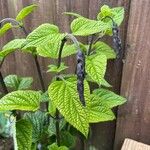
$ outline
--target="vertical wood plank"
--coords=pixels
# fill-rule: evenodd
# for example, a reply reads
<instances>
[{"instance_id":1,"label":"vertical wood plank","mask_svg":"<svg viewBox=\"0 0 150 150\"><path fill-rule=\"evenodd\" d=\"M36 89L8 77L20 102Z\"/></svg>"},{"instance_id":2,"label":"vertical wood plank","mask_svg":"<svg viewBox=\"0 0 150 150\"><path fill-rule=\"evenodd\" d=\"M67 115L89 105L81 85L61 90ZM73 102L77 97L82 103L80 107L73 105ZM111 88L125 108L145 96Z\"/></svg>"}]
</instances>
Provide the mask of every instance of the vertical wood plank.
<instances>
[{"instance_id":1,"label":"vertical wood plank","mask_svg":"<svg viewBox=\"0 0 150 150\"><path fill-rule=\"evenodd\" d=\"M150 69L149 71L150 65L150 43L149 45L150 37L150 1L148 0L139 1L135 0L131 0L130 15L128 27L127 41L126 46L127 54L125 59L125 63L123 69L123 73L121 89L121 94L125 96L128 100L127 104L119 108L118 114L117 125L115 144L115 150L120 149L122 143L125 138L130 138L150 145L150 108L149 109L150 103L149 99L150 95Z\"/></svg>"}]
</instances>

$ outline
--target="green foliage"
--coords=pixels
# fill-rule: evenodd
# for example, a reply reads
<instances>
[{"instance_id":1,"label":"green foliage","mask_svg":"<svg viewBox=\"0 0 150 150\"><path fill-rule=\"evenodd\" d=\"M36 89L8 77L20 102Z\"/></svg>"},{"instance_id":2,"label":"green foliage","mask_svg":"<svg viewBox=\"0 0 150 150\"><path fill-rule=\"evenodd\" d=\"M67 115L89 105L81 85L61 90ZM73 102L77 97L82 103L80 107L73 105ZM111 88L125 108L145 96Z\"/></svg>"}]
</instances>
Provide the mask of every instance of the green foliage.
<instances>
[{"instance_id":1,"label":"green foliage","mask_svg":"<svg viewBox=\"0 0 150 150\"><path fill-rule=\"evenodd\" d=\"M7 23L1 27L0 30L0 37L4 35L8 30L12 28L12 27L11 23Z\"/></svg>"},{"instance_id":2,"label":"green foliage","mask_svg":"<svg viewBox=\"0 0 150 150\"><path fill-rule=\"evenodd\" d=\"M70 12L65 12L62 14L69 15L76 17L82 17L82 16L76 13Z\"/></svg>"},{"instance_id":3,"label":"green foliage","mask_svg":"<svg viewBox=\"0 0 150 150\"><path fill-rule=\"evenodd\" d=\"M116 55L113 49L109 46L103 42L97 42L93 45L92 49L97 53L106 55L107 59L112 59L116 58Z\"/></svg>"},{"instance_id":4,"label":"green foliage","mask_svg":"<svg viewBox=\"0 0 150 150\"><path fill-rule=\"evenodd\" d=\"M49 68L47 72L53 72L58 73L68 68L69 67L65 66L64 62L63 64L62 62L59 68L55 65L52 64L47 67Z\"/></svg>"},{"instance_id":5,"label":"green foliage","mask_svg":"<svg viewBox=\"0 0 150 150\"><path fill-rule=\"evenodd\" d=\"M32 125L33 128L32 133L32 142L35 143L41 140L42 140L42 138L44 135L45 130L43 130L47 127L46 126L45 124L47 120L46 115L45 113L40 111L37 111L32 113L30 112L24 114L24 118L29 121Z\"/></svg>"},{"instance_id":6,"label":"green foliage","mask_svg":"<svg viewBox=\"0 0 150 150\"><path fill-rule=\"evenodd\" d=\"M77 82L75 78L70 78L66 80L56 81L55 81L50 85L48 90L50 98L54 104L65 118L68 122L76 128L87 137L89 128L88 119L85 108L82 105L79 99L79 97L77 93L76 85L76 81ZM89 95L89 90L85 91L85 95ZM88 98L88 96L85 97Z\"/></svg>"},{"instance_id":7,"label":"green foliage","mask_svg":"<svg viewBox=\"0 0 150 150\"><path fill-rule=\"evenodd\" d=\"M35 91L27 90L21 91L23 90L18 90L20 91L15 91L10 93L6 95L0 99L0 111L11 110L22 110L31 111L35 111L39 108L40 96L41 96L39 92Z\"/></svg>"},{"instance_id":8,"label":"green foliage","mask_svg":"<svg viewBox=\"0 0 150 150\"><path fill-rule=\"evenodd\" d=\"M38 6L34 4L23 8L18 14L16 17L17 22L18 21L21 21L28 15L34 11L37 7Z\"/></svg>"},{"instance_id":9,"label":"green foliage","mask_svg":"<svg viewBox=\"0 0 150 150\"><path fill-rule=\"evenodd\" d=\"M31 87L33 80L31 77L20 77L16 75L8 75L8 76L4 78L4 81L7 87L12 88L14 90L20 90L29 89Z\"/></svg>"},{"instance_id":10,"label":"green foliage","mask_svg":"<svg viewBox=\"0 0 150 150\"><path fill-rule=\"evenodd\" d=\"M74 20L73 21L71 24L71 28L72 32L74 35L85 36L91 35L96 33L105 32L108 28L107 24L103 23L105 22L92 20L82 17L80 17Z\"/></svg>"},{"instance_id":11,"label":"green foliage","mask_svg":"<svg viewBox=\"0 0 150 150\"><path fill-rule=\"evenodd\" d=\"M15 39L9 42L4 46L0 52L0 57L4 57L3 58L7 56L9 54L13 52L17 49L21 49L21 48L23 44L26 40L24 39Z\"/></svg>"},{"instance_id":12,"label":"green foliage","mask_svg":"<svg viewBox=\"0 0 150 150\"><path fill-rule=\"evenodd\" d=\"M51 144L53 145L48 146L48 150L69 150L66 146L62 146L58 147L59 146L55 143Z\"/></svg>"},{"instance_id":13,"label":"green foliage","mask_svg":"<svg viewBox=\"0 0 150 150\"><path fill-rule=\"evenodd\" d=\"M96 54L88 56L86 58L86 71L88 75L93 81L99 83L97 84L101 84L102 81L104 77L106 69L107 61L107 59L105 55L101 54Z\"/></svg>"},{"instance_id":14,"label":"green foliage","mask_svg":"<svg viewBox=\"0 0 150 150\"><path fill-rule=\"evenodd\" d=\"M22 119L16 122L16 140L17 144L16 145L15 150L31 150L32 138L32 124L28 121L24 119Z\"/></svg>"}]
</instances>

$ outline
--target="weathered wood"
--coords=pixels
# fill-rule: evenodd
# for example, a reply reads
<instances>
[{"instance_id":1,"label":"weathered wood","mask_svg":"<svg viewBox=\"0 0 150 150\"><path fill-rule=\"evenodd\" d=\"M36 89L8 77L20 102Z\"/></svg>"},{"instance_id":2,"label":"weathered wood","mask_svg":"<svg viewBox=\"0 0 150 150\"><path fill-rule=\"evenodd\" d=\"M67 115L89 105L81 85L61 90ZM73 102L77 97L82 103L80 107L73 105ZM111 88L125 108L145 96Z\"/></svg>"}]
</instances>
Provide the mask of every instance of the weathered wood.
<instances>
[{"instance_id":1,"label":"weathered wood","mask_svg":"<svg viewBox=\"0 0 150 150\"><path fill-rule=\"evenodd\" d=\"M129 139L125 139L124 143L121 149L122 150L150 150L150 146L136 141Z\"/></svg>"},{"instance_id":2,"label":"weathered wood","mask_svg":"<svg viewBox=\"0 0 150 150\"><path fill-rule=\"evenodd\" d=\"M121 90L121 94L125 96L128 100L127 104L119 108L117 122L116 136L115 143L115 150L119 150L125 138L130 138L150 145L150 107L149 109L150 103L149 99L150 95L150 69L149 71L150 65L150 47L149 43L150 39L150 0L144 0L139 1L135 0L131 0L130 13L128 28L127 41L126 46L127 44L127 54L125 59L125 63L123 69L123 73Z\"/></svg>"}]
</instances>

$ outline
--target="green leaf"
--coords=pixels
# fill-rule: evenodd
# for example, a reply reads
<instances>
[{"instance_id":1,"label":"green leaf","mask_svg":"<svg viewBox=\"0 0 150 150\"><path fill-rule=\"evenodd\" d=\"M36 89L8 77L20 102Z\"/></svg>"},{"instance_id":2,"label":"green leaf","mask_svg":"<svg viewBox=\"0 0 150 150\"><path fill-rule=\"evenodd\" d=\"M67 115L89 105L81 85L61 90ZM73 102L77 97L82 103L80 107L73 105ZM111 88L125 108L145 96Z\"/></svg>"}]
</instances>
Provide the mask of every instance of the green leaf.
<instances>
[{"instance_id":1,"label":"green leaf","mask_svg":"<svg viewBox=\"0 0 150 150\"><path fill-rule=\"evenodd\" d=\"M4 35L8 30L12 28L12 27L11 23L7 23L3 25L0 29L0 37Z\"/></svg>"},{"instance_id":2,"label":"green leaf","mask_svg":"<svg viewBox=\"0 0 150 150\"><path fill-rule=\"evenodd\" d=\"M66 35L64 34L59 33L59 31L58 27L52 24L45 23L45 24L40 25L40 26L31 32L27 37L27 43L24 48L25 49L29 47L37 47L44 44L45 46L48 43L55 43L55 44L59 43L61 39L64 39L62 38Z\"/></svg>"},{"instance_id":3,"label":"green leaf","mask_svg":"<svg viewBox=\"0 0 150 150\"><path fill-rule=\"evenodd\" d=\"M56 66L58 65L54 65L52 64L47 67L49 68L47 72L53 72L58 73L68 68L69 67L64 65L66 64L62 63L61 64L59 68Z\"/></svg>"},{"instance_id":4,"label":"green leaf","mask_svg":"<svg viewBox=\"0 0 150 150\"><path fill-rule=\"evenodd\" d=\"M9 42L4 46L0 52L0 57L4 57L3 58L7 56L9 54L13 52L17 49L21 49L22 45L26 40L24 39L15 39Z\"/></svg>"},{"instance_id":5,"label":"green leaf","mask_svg":"<svg viewBox=\"0 0 150 150\"><path fill-rule=\"evenodd\" d=\"M70 79L59 81L55 81L49 86L48 90L50 98L54 104L58 109L63 116L64 116L66 120L78 130L82 133L87 137L89 128L88 119L88 117L86 113L86 110L82 105L79 99L79 94L78 96L76 84L77 84L76 78L70 78ZM89 98L89 96L88 98L90 91L88 90L90 89L86 87L84 91L85 93L85 98L87 102ZM87 83L86 86L88 86Z\"/></svg>"},{"instance_id":6,"label":"green leaf","mask_svg":"<svg viewBox=\"0 0 150 150\"><path fill-rule=\"evenodd\" d=\"M6 95L0 99L0 111L11 110L19 110L32 111L36 111L39 107L40 95L41 97L40 92L28 90L23 91L19 90L20 91L15 91L10 93Z\"/></svg>"},{"instance_id":7,"label":"green leaf","mask_svg":"<svg viewBox=\"0 0 150 150\"><path fill-rule=\"evenodd\" d=\"M26 16L33 12L37 7L38 6L34 4L23 8L18 14L16 17L16 20L19 21L23 20Z\"/></svg>"},{"instance_id":8,"label":"green leaf","mask_svg":"<svg viewBox=\"0 0 150 150\"><path fill-rule=\"evenodd\" d=\"M93 94L91 94L91 105L88 109L89 115L89 122L92 123L102 122L112 120L116 119L115 118L115 116L111 109L108 108L102 105L99 98L95 95Z\"/></svg>"},{"instance_id":9,"label":"green leaf","mask_svg":"<svg viewBox=\"0 0 150 150\"><path fill-rule=\"evenodd\" d=\"M12 88L14 90L21 90L30 88L32 84L33 80L31 77L19 77L16 75L8 75L8 76L4 78L4 83L5 81L6 86Z\"/></svg>"},{"instance_id":10,"label":"green leaf","mask_svg":"<svg viewBox=\"0 0 150 150\"><path fill-rule=\"evenodd\" d=\"M58 147L59 146L55 143L51 144L53 145L48 146L48 150L69 150L66 146L62 146Z\"/></svg>"},{"instance_id":11,"label":"green leaf","mask_svg":"<svg viewBox=\"0 0 150 150\"><path fill-rule=\"evenodd\" d=\"M116 55L113 49L109 46L103 42L97 42L93 45L92 50L93 48L95 52L98 53L106 55L107 59L112 59L116 58Z\"/></svg>"},{"instance_id":12,"label":"green leaf","mask_svg":"<svg viewBox=\"0 0 150 150\"><path fill-rule=\"evenodd\" d=\"M93 55L89 55L91 56L86 57L86 71L88 75L91 79L99 84L101 84L102 81L104 77L106 71L107 59L105 55L101 54L102 55L98 54L99 55L95 54Z\"/></svg>"},{"instance_id":13,"label":"green leaf","mask_svg":"<svg viewBox=\"0 0 150 150\"><path fill-rule=\"evenodd\" d=\"M31 150L32 140L32 124L28 121L24 119L22 119L16 122L16 132L17 148L15 149L20 150Z\"/></svg>"},{"instance_id":14,"label":"green leaf","mask_svg":"<svg viewBox=\"0 0 150 150\"><path fill-rule=\"evenodd\" d=\"M112 87L112 85L110 85L104 78L101 83L102 86L107 87Z\"/></svg>"},{"instance_id":15,"label":"green leaf","mask_svg":"<svg viewBox=\"0 0 150 150\"><path fill-rule=\"evenodd\" d=\"M59 54L59 51L60 41L56 42L55 44L50 42L46 44L38 46L37 48L37 52L40 56L53 58L57 59ZM62 52L62 58L67 57L65 56L69 56L73 54L77 53L77 50L74 44L68 45L70 44L65 44Z\"/></svg>"},{"instance_id":16,"label":"green leaf","mask_svg":"<svg viewBox=\"0 0 150 150\"><path fill-rule=\"evenodd\" d=\"M118 95L111 91L104 89L100 88L102 89L97 89L93 91L93 94L97 96L99 100L102 105L107 107L110 108L116 107L116 106L124 104L126 101L127 100L123 97Z\"/></svg>"},{"instance_id":17,"label":"green leaf","mask_svg":"<svg viewBox=\"0 0 150 150\"><path fill-rule=\"evenodd\" d=\"M45 125L46 121L47 117L46 119L46 115L45 113L40 111L37 111L33 113L29 112L24 114L24 118L29 121L32 125L33 126L32 135L32 142L35 143L42 139L42 138L44 134L44 130L46 127Z\"/></svg>"},{"instance_id":18,"label":"green leaf","mask_svg":"<svg viewBox=\"0 0 150 150\"><path fill-rule=\"evenodd\" d=\"M60 141L61 145L64 145L68 147L69 148L75 147L74 146L76 142L76 137L72 135L67 131L62 131L60 135L61 139L61 143Z\"/></svg>"},{"instance_id":19,"label":"green leaf","mask_svg":"<svg viewBox=\"0 0 150 150\"><path fill-rule=\"evenodd\" d=\"M84 17L76 13L72 12L65 12L62 14L69 15L76 17Z\"/></svg>"},{"instance_id":20,"label":"green leaf","mask_svg":"<svg viewBox=\"0 0 150 150\"><path fill-rule=\"evenodd\" d=\"M105 22L92 20L82 17L80 17L78 18L73 20L73 22L71 24L71 28L72 32L74 35L85 36L91 35L97 33L106 31L108 28L107 24L103 23Z\"/></svg>"}]
</instances>

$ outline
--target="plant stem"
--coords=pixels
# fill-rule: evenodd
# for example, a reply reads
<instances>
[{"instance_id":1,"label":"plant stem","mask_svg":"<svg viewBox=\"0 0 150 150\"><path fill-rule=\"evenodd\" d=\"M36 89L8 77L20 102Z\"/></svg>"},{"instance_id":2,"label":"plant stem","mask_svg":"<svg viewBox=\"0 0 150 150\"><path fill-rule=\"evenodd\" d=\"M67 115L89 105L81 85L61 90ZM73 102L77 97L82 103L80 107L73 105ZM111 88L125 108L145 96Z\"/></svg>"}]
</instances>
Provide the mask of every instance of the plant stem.
<instances>
[{"instance_id":1,"label":"plant stem","mask_svg":"<svg viewBox=\"0 0 150 150\"><path fill-rule=\"evenodd\" d=\"M5 84L1 71L0 72L0 83L1 83L4 94L7 94L8 92L8 90Z\"/></svg>"},{"instance_id":2,"label":"plant stem","mask_svg":"<svg viewBox=\"0 0 150 150\"><path fill-rule=\"evenodd\" d=\"M93 42L94 40L94 35L92 35L89 43L89 49L88 47L87 55L89 55L91 51Z\"/></svg>"}]
</instances>

